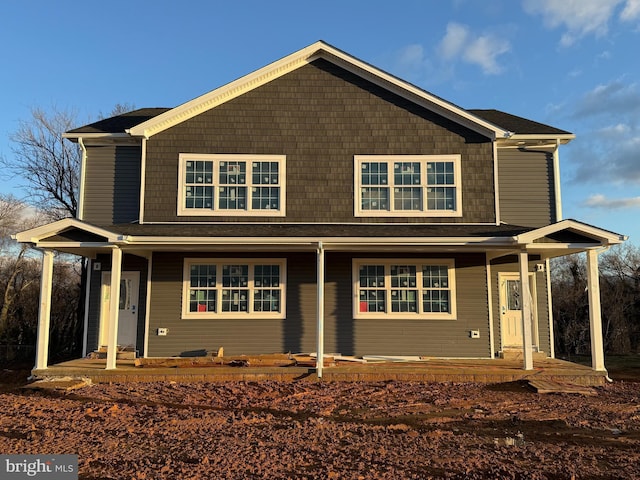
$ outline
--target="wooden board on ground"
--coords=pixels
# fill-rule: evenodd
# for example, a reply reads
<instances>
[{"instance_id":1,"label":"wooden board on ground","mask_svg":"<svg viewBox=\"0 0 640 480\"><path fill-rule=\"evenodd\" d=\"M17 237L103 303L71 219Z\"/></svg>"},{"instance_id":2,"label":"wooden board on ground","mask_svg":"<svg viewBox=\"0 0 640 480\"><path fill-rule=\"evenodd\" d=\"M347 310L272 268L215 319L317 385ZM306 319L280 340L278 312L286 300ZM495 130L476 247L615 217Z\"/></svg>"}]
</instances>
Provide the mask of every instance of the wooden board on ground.
<instances>
[{"instance_id":1,"label":"wooden board on ground","mask_svg":"<svg viewBox=\"0 0 640 480\"><path fill-rule=\"evenodd\" d=\"M57 380L50 380L44 379L42 380L38 380L32 383L25 385L21 388L29 390L54 390L69 391L84 387L90 384L92 382L81 379L71 379L67 380L63 379Z\"/></svg>"},{"instance_id":2,"label":"wooden board on ground","mask_svg":"<svg viewBox=\"0 0 640 480\"><path fill-rule=\"evenodd\" d=\"M190 368L205 367L228 366L244 366L283 367L296 365L296 361L287 354L270 354L266 355L247 355L218 357L214 356L194 357L145 358L140 358L135 360L135 366L141 368Z\"/></svg>"},{"instance_id":3,"label":"wooden board on ground","mask_svg":"<svg viewBox=\"0 0 640 480\"><path fill-rule=\"evenodd\" d=\"M589 387L556 382L550 380L534 379L530 379L528 382L535 391L540 394L553 393L564 393L586 395L592 396L596 395L596 391Z\"/></svg>"}]
</instances>

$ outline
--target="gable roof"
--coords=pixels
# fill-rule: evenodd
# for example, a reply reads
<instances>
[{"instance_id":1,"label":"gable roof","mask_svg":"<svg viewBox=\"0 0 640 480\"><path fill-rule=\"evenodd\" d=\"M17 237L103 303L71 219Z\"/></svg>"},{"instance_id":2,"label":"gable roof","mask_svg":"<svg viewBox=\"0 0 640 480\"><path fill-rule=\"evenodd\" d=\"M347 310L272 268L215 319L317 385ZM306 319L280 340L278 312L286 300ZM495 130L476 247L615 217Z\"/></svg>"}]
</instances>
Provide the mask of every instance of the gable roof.
<instances>
[{"instance_id":1,"label":"gable roof","mask_svg":"<svg viewBox=\"0 0 640 480\"><path fill-rule=\"evenodd\" d=\"M75 129L70 130L63 135L63 137L71 139L90 134L112 134L128 136L127 130L170 110L170 108L142 108L101 120Z\"/></svg>"},{"instance_id":2,"label":"gable roof","mask_svg":"<svg viewBox=\"0 0 640 480\"><path fill-rule=\"evenodd\" d=\"M130 135L148 138L182 122L194 117L288 73L321 58L390 91L464 126L491 138L508 137L512 133L495 124L401 79L383 71L344 52L322 41L319 41L311 45L221 87L211 91L179 106L151 118L128 129Z\"/></svg>"},{"instance_id":3,"label":"gable roof","mask_svg":"<svg viewBox=\"0 0 640 480\"><path fill-rule=\"evenodd\" d=\"M124 137L138 136L148 138L186 120L217 106L318 59L322 58L418 104L489 137L507 139L511 141L534 139L555 139L565 143L576 137L570 132L494 109L471 109L467 110L358 59L322 41L313 44L249 74L174 108L159 107L139 109L92 123L66 132L62 137L74 140L79 138Z\"/></svg>"},{"instance_id":4,"label":"gable roof","mask_svg":"<svg viewBox=\"0 0 640 480\"><path fill-rule=\"evenodd\" d=\"M567 131L511 114L501 111L493 109L470 109L469 112L492 123L517 134L542 134L558 136L559 135L572 135L572 133Z\"/></svg>"}]
</instances>

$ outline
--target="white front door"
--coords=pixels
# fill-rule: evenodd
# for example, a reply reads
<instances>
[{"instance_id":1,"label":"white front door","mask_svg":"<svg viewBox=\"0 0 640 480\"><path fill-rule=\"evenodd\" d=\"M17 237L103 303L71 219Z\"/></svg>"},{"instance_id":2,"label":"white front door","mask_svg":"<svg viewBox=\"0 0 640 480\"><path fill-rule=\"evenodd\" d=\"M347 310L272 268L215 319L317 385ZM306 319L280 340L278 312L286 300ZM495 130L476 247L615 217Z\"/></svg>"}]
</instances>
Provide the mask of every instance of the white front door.
<instances>
[{"instance_id":1,"label":"white front door","mask_svg":"<svg viewBox=\"0 0 640 480\"><path fill-rule=\"evenodd\" d=\"M119 347L136 347L138 316L139 284L139 279L140 273L132 271L129 272L123 271L121 275L119 307L118 320L118 329L117 342ZM111 272L104 272L102 278L100 345L106 345L106 341L108 329L108 321L110 310L110 294Z\"/></svg>"},{"instance_id":2,"label":"white front door","mask_svg":"<svg viewBox=\"0 0 640 480\"><path fill-rule=\"evenodd\" d=\"M520 278L518 273L499 273L500 296L501 336L503 349L523 349L522 317L522 307L523 303ZM532 273L529 280L532 310L532 318L528 320L532 322L532 341L537 348L537 318L535 296L535 278Z\"/></svg>"}]
</instances>

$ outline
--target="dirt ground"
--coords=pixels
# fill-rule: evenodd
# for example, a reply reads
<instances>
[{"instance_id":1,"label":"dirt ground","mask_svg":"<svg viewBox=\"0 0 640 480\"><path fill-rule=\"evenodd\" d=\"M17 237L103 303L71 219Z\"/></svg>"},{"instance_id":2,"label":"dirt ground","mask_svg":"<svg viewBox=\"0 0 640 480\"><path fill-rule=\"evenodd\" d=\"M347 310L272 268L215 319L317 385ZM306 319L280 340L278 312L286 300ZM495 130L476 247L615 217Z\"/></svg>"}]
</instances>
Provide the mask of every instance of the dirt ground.
<instances>
[{"instance_id":1,"label":"dirt ground","mask_svg":"<svg viewBox=\"0 0 640 480\"><path fill-rule=\"evenodd\" d=\"M357 383L270 382L178 384L174 383L93 385L69 392L31 391L19 388L21 373L4 371L0 377L0 454L78 454L80 479L551 479L640 479L640 384L628 379L597 388L594 397L572 394L537 394L524 384L432 384L397 382Z\"/></svg>"}]
</instances>

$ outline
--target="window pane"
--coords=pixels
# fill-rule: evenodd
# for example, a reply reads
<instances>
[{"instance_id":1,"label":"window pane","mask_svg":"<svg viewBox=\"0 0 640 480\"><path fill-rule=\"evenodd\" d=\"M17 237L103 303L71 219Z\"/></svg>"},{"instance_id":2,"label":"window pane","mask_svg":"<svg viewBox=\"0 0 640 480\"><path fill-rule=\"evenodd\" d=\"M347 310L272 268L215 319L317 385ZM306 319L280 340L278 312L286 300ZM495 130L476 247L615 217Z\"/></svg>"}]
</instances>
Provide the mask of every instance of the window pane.
<instances>
[{"instance_id":1,"label":"window pane","mask_svg":"<svg viewBox=\"0 0 640 480\"><path fill-rule=\"evenodd\" d=\"M507 306L508 310L521 310L520 280L506 280L507 296Z\"/></svg>"},{"instance_id":2,"label":"window pane","mask_svg":"<svg viewBox=\"0 0 640 480\"><path fill-rule=\"evenodd\" d=\"M423 292L423 309L425 313L450 313L450 292L447 290L428 290Z\"/></svg>"},{"instance_id":3,"label":"window pane","mask_svg":"<svg viewBox=\"0 0 640 480\"><path fill-rule=\"evenodd\" d=\"M280 265L256 265L254 272L254 285L256 288L279 287L280 283Z\"/></svg>"},{"instance_id":4,"label":"window pane","mask_svg":"<svg viewBox=\"0 0 640 480\"><path fill-rule=\"evenodd\" d=\"M367 312L376 313L374 312L382 313L386 312L386 294L384 290L360 290L360 296L359 311L364 313Z\"/></svg>"},{"instance_id":5,"label":"window pane","mask_svg":"<svg viewBox=\"0 0 640 480\"><path fill-rule=\"evenodd\" d=\"M213 181L213 161L186 161L186 184L211 184Z\"/></svg>"},{"instance_id":6,"label":"window pane","mask_svg":"<svg viewBox=\"0 0 640 480\"><path fill-rule=\"evenodd\" d=\"M406 312L417 313L417 290L391 290L391 296L392 312Z\"/></svg>"},{"instance_id":7,"label":"window pane","mask_svg":"<svg viewBox=\"0 0 640 480\"><path fill-rule=\"evenodd\" d=\"M212 208L213 202L213 187L207 186L185 186L185 208Z\"/></svg>"},{"instance_id":8,"label":"window pane","mask_svg":"<svg viewBox=\"0 0 640 480\"><path fill-rule=\"evenodd\" d=\"M247 312L248 302L248 289L222 289L222 312Z\"/></svg>"},{"instance_id":9,"label":"window pane","mask_svg":"<svg viewBox=\"0 0 640 480\"><path fill-rule=\"evenodd\" d=\"M270 289L263 290L257 290L254 294L254 312L280 312L280 297L281 293L280 290Z\"/></svg>"},{"instance_id":10,"label":"window pane","mask_svg":"<svg viewBox=\"0 0 640 480\"><path fill-rule=\"evenodd\" d=\"M448 266L422 266L423 274L423 288L448 288Z\"/></svg>"},{"instance_id":11,"label":"window pane","mask_svg":"<svg viewBox=\"0 0 640 480\"><path fill-rule=\"evenodd\" d=\"M427 209L432 210L456 210L456 187L431 187L427 189Z\"/></svg>"},{"instance_id":12,"label":"window pane","mask_svg":"<svg viewBox=\"0 0 640 480\"><path fill-rule=\"evenodd\" d=\"M388 185L388 167L386 162L366 162L362 163L361 182L362 185Z\"/></svg>"},{"instance_id":13,"label":"window pane","mask_svg":"<svg viewBox=\"0 0 640 480\"><path fill-rule=\"evenodd\" d=\"M362 199L361 210L389 210L389 189L382 187L366 187L361 189L362 195Z\"/></svg>"},{"instance_id":14,"label":"window pane","mask_svg":"<svg viewBox=\"0 0 640 480\"><path fill-rule=\"evenodd\" d=\"M216 312L216 265L191 265L190 269L189 312Z\"/></svg>"},{"instance_id":15,"label":"window pane","mask_svg":"<svg viewBox=\"0 0 640 480\"><path fill-rule=\"evenodd\" d=\"M245 210L247 206L246 198L247 192L247 187L220 187L219 192L219 209L228 209Z\"/></svg>"},{"instance_id":16,"label":"window pane","mask_svg":"<svg viewBox=\"0 0 640 480\"><path fill-rule=\"evenodd\" d=\"M422 190L419 186L418 188L394 188L394 210L412 210L417 211L422 210Z\"/></svg>"},{"instance_id":17,"label":"window pane","mask_svg":"<svg viewBox=\"0 0 640 480\"><path fill-rule=\"evenodd\" d=\"M192 265L190 269L190 287L216 287L216 265Z\"/></svg>"},{"instance_id":18,"label":"window pane","mask_svg":"<svg viewBox=\"0 0 640 480\"><path fill-rule=\"evenodd\" d=\"M222 285L225 287L248 287L248 265L223 265L222 270Z\"/></svg>"},{"instance_id":19,"label":"window pane","mask_svg":"<svg viewBox=\"0 0 640 480\"><path fill-rule=\"evenodd\" d=\"M246 184L246 162L242 161L223 161L219 163L219 180L220 184L228 184L232 185L237 184Z\"/></svg>"},{"instance_id":20,"label":"window pane","mask_svg":"<svg viewBox=\"0 0 640 480\"><path fill-rule=\"evenodd\" d=\"M252 167L252 183L255 185L274 185L279 184L279 172L278 170L279 166L277 162L253 162Z\"/></svg>"},{"instance_id":21,"label":"window pane","mask_svg":"<svg viewBox=\"0 0 640 480\"><path fill-rule=\"evenodd\" d=\"M453 162L427 162L427 185L433 186L434 185L455 185L454 164Z\"/></svg>"},{"instance_id":22,"label":"window pane","mask_svg":"<svg viewBox=\"0 0 640 480\"><path fill-rule=\"evenodd\" d=\"M256 210L279 209L280 205L280 187L254 187L252 190L252 209Z\"/></svg>"},{"instance_id":23,"label":"window pane","mask_svg":"<svg viewBox=\"0 0 640 480\"><path fill-rule=\"evenodd\" d=\"M364 265L360 267L359 275L360 283L360 287L385 287L384 266L380 265Z\"/></svg>"},{"instance_id":24,"label":"window pane","mask_svg":"<svg viewBox=\"0 0 640 480\"><path fill-rule=\"evenodd\" d=\"M420 162L394 162L394 185L419 185L421 180L420 169Z\"/></svg>"},{"instance_id":25,"label":"window pane","mask_svg":"<svg viewBox=\"0 0 640 480\"><path fill-rule=\"evenodd\" d=\"M397 287L404 288L416 288L416 265L391 265L391 287L393 288Z\"/></svg>"}]
</instances>

